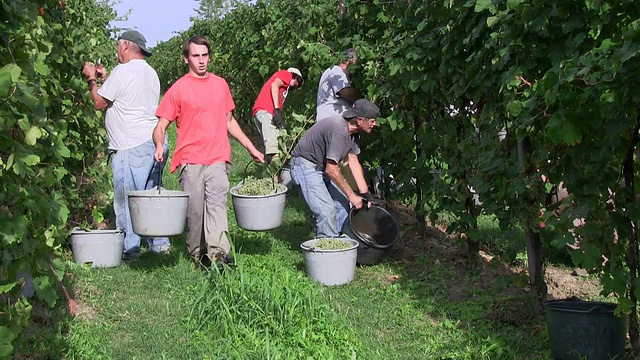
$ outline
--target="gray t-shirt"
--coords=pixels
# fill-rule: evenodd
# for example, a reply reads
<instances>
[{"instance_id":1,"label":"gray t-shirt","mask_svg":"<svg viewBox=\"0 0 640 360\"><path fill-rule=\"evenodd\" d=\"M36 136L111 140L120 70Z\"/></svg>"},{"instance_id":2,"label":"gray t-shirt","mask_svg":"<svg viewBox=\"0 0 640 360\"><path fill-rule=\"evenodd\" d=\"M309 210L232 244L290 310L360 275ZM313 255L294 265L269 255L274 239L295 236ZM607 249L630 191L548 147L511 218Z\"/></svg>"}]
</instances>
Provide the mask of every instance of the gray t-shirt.
<instances>
[{"instance_id":1,"label":"gray t-shirt","mask_svg":"<svg viewBox=\"0 0 640 360\"><path fill-rule=\"evenodd\" d=\"M292 156L301 157L325 168L327 159L331 159L337 163L349 153L357 155L361 152L356 140L356 136L349 133L348 123L341 115L335 115L318 122L311 127L298 143L292 152Z\"/></svg>"},{"instance_id":2,"label":"gray t-shirt","mask_svg":"<svg viewBox=\"0 0 640 360\"><path fill-rule=\"evenodd\" d=\"M138 146L150 140L158 119L155 114L158 104L160 89L160 84L156 71L143 59L133 59L126 63L117 65L104 83L98 90L99 95L113 103L106 111L105 118L109 149L124 150Z\"/></svg>"},{"instance_id":3,"label":"gray t-shirt","mask_svg":"<svg viewBox=\"0 0 640 360\"><path fill-rule=\"evenodd\" d=\"M322 75L319 84L317 96L317 113L316 120L321 120L333 115L342 115L350 106L349 101L339 96L337 92L352 85L347 75L340 66L336 65L325 70Z\"/></svg>"}]
</instances>

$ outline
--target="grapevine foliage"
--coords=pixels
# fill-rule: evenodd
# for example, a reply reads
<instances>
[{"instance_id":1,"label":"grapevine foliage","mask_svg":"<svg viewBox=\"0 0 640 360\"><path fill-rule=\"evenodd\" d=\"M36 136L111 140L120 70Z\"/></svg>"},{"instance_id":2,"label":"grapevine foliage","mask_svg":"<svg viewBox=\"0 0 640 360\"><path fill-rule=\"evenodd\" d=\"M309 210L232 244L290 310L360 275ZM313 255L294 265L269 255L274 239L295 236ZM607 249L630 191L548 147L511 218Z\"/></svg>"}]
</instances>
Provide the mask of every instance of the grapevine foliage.
<instances>
[{"instance_id":1,"label":"grapevine foliage","mask_svg":"<svg viewBox=\"0 0 640 360\"><path fill-rule=\"evenodd\" d=\"M287 143L293 143L313 118L317 82L322 70L337 62L335 55L347 47L357 47L359 65L352 74L354 85L378 105L384 113L374 134L364 137L361 159L371 167L382 166L386 174L382 184L387 196L417 200L417 212L434 220L445 211L454 216L449 231L464 232L471 248L477 230L477 216L482 213L495 215L504 231L518 227L541 236L543 246L566 251L566 244L578 240L580 249L570 253L576 265L602 275L604 293L618 296L621 311L637 314L638 252L637 226L640 216L638 201L638 160L636 153L640 123L640 73L637 66L640 53L640 9L634 1L533 2L524 0L497 1L443 2L403 0L389 1L367 1L345 0L346 12L340 10L335 2L271 0L240 7L220 20L196 22L183 36L198 34L210 37L215 45L211 69L230 80L240 119L248 120L250 109L262 83L273 71L293 65L303 70L305 86L286 101ZM550 202L549 185L542 182L542 175L556 185L561 182L571 195L557 205ZM631 341L636 353L640 353L638 323L636 315L629 317ZM176 67L159 73L166 83L182 71ZM531 242L533 253L539 252L540 243ZM476 194L482 202L473 201Z\"/></svg>"},{"instance_id":2,"label":"grapevine foliage","mask_svg":"<svg viewBox=\"0 0 640 360\"><path fill-rule=\"evenodd\" d=\"M65 240L67 223L70 213L82 207L82 198L78 195L85 166L94 161L104 142L104 128L88 100L86 84L80 75L80 69L84 60L107 59L111 58L113 44L110 39L109 22L115 15L109 6L91 0L37 1L9 0L2 3L0 30L2 37L0 54L0 124L3 130L0 135L0 253L0 357L9 356L14 350L14 342L22 330L28 323L31 307L26 299L20 296L23 283L21 274L32 274L36 296L51 306L57 302L56 288L64 273L64 263L57 257Z\"/></svg>"}]
</instances>

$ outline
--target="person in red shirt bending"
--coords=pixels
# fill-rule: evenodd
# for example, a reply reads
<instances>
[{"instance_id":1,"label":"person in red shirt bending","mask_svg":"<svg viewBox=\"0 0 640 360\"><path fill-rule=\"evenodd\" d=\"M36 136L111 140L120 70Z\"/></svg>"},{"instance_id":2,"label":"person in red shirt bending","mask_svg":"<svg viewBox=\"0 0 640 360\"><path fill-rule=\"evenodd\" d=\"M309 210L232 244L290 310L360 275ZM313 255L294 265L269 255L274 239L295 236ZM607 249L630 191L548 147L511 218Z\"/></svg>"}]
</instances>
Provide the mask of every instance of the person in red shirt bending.
<instances>
[{"instance_id":1,"label":"person in red shirt bending","mask_svg":"<svg viewBox=\"0 0 640 360\"><path fill-rule=\"evenodd\" d=\"M257 127L262 135L265 149L264 153L267 164L279 153L278 140L280 129L284 129L285 123L284 116L282 110L283 106L288 94L289 90L299 88L303 82L303 78L301 72L296 68L290 68L288 69L275 72L263 86L254 104L252 114Z\"/></svg>"},{"instance_id":2,"label":"person in red shirt bending","mask_svg":"<svg viewBox=\"0 0 640 360\"><path fill-rule=\"evenodd\" d=\"M209 267L213 263L221 267L223 263L233 263L229 240L226 235L228 230L227 207L227 194L229 190L229 183L227 175L229 169L231 150L228 134L232 136L244 147L257 162L264 162L264 155L258 151L241 129L232 112L235 107L228 84L225 79L207 71L209 61L210 47L208 40L200 36L192 36L183 45L184 62L188 65L188 73L176 81L166 93L159 104L156 114L159 120L153 132L153 137L156 148L155 155L156 161L164 161L162 147L167 127L173 122L177 122L177 141L170 166L170 172L178 171L180 184L184 191L189 193L188 211L187 215L188 231L186 239L187 249L197 266Z\"/></svg>"}]
</instances>

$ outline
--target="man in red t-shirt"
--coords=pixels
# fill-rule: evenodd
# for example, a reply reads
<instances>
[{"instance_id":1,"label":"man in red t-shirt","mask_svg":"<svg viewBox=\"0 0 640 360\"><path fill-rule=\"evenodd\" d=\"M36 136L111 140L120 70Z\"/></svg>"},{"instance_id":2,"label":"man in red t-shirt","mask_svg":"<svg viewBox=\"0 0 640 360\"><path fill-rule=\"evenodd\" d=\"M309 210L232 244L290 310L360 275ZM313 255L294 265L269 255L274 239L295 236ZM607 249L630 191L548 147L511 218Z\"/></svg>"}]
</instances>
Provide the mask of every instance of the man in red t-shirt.
<instances>
[{"instance_id":1,"label":"man in red t-shirt","mask_svg":"<svg viewBox=\"0 0 640 360\"><path fill-rule=\"evenodd\" d=\"M229 185L227 174L230 162L231 150L228 134L232 136L244 147L257 162L264 162L264 155L258 151L241 129L232 112L235 107L229 87L225 79L207 71L210 49L208 40L200 36L195 36L188 39L183 46L184 61L188 66L188 73L174 83L161 100L156 113L159 120L152 135L156 146L155 157L156 161L164 161L162 146L167 128L172 122L177 122L177 142L170 166L170 172L178 171L180 184L184 191L189 193L188 214L187 213L188 231L186 239L187 249L198 265L208 266L214 261L219 267L223 263L230 263L234 260L230 253L230 244L226 234L228 230L227 207L227 196Z\"/></svg>"},{"instance_id":2,"label":"man in red t-shirt","mask_svg":"<svg viewBox=\"0 0 640 360\"><path fill-rule=\"evenodd\" d=\"M287 96L290 89L295 89L301 86L303 82L302 73L296 68L288 68L290 69L277 71L269 79L263 86L255 102L252 113L255 122L262 135L265 149L265 159L267 163L270 163L273 157L277 155L279 151L278 144L278 138L280 129L284 128L285 123L282 109Z\"/></svg>"}]
</instances>

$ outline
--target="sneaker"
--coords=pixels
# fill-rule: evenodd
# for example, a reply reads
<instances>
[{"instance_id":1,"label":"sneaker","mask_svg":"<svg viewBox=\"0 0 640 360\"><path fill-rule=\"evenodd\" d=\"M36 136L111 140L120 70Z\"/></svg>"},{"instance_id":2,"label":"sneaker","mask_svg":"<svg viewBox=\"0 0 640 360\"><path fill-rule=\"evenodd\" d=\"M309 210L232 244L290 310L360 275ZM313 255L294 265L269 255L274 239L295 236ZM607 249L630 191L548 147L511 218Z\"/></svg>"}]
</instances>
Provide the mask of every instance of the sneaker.
<instances>
[{"instance_id":1,"label":"sneaker","mask_svg":"<svg viewBox=\"0 0 640 360\"><path fill-rule=\"evenodd\" d=\"M167 245L163 245L152 247L151 246L151 251L157 254L166 255L170 253L171 251L171 245L169 244L165 244Z\"/></svg>"},{"instance_id":2,"label":"sneaker","mask_svg":"<svg viewBox=\"0 0 640 360\"><path fill-rule=\"evenodd\" d=\"M135 252L124 252L122 256L122 260L125 261L132 261L138 259L141 253L133 251Z\"/></svg>"}]
</instances>

